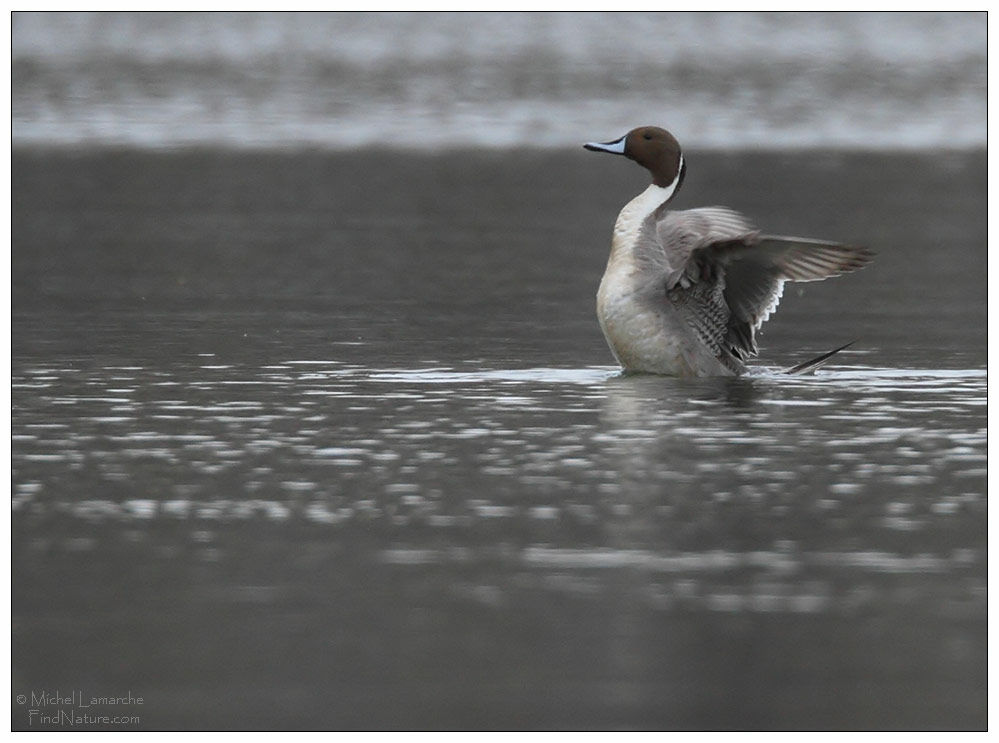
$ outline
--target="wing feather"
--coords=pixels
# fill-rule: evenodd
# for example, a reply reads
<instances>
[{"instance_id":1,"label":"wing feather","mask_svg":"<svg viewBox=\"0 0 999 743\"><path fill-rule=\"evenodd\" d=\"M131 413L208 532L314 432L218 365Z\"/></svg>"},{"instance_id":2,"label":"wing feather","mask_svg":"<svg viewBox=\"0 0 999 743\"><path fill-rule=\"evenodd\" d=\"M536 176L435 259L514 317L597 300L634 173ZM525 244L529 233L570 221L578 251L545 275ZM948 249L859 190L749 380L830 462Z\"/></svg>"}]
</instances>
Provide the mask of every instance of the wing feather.
<instances>
[{"instance_id":1,"label":"wing feather","mask_svg":"<svg viewBox=\"0 0 999 743\"><path fill-rule=\"evenodd\" d=\"M777 308L786 281L817 281L861 268L873 258L873 252L864 247L796 237L762 235L741 215L722 206L680 211L667 211L664 207L650 215L655 239L646 241L649 253L646 260L659 268L669 301L682 310L698 336L722 358L730 356L742 361L758 352L755 333Z\"/></svg>"}]
</instances>

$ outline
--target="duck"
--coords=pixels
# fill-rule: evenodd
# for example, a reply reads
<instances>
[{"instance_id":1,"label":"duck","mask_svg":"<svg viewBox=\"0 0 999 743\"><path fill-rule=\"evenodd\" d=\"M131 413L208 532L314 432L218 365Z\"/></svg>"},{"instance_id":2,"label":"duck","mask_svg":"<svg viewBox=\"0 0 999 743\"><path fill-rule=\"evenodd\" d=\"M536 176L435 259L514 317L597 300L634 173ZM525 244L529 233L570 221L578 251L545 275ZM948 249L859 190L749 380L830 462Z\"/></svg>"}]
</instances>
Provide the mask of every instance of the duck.
<instances>
[{"instance_id":1,"label":"duck","mask_svg":"<svg viewBox=\"0 0 999 743\"><path fill-rule=\"evenodd\" d=\"M608 346L625 373L645 373L684 377L738 376L748 372L748 362L759 354L757 332L776 309L787 281L817 281L860 269L871 261L875 253L865 247L805 238L764 234L739 213L722 206L675 210L669 208L685 179L686 165L679 143L669 131L655 126L642 126L613 141L584 143L587 150L624 156L650 171L652 183L622 208L614 224L609 258L597 292L597 317ZM794 369L806 370L810 361ZM813 361L824 361L833 351Z\"/></svg>"}]
</instances>

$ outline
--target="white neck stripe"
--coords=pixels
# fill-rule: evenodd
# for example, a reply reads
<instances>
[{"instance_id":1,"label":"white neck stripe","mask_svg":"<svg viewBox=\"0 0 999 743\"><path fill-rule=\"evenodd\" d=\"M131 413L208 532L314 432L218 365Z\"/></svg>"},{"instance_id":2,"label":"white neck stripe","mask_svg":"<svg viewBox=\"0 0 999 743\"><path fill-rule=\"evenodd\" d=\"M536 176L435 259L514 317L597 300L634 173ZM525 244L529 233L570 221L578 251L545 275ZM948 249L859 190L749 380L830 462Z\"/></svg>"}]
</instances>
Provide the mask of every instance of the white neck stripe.
<instances>
[{"instance_id":1,"label":"white neck stripe","mask_svg":"<svg viewBox=\"0 0 999 743\"><path fill-rule=\"evenodd\" d=\"M670 199L674 194L679 186L680 180L682 176L684 167L684 161L681 153L679 161L677 173L672 183L665 187L665 196L662 203Z\"/></svg>"},{"instance_id":2,"label":"white neck stripe","mask_svg":"<svg viewBox=\"0 0 999 743\"><path fill-rule=\"evenodd\" d=\"M619 215L615 231L626 230L638 225L658 208L670 200L677 190L681 177L683 165L683 160L681 154L680 167L674 181L665 187L650 184L644 191L634 198L624 207Z\"/></svg>"}]
</instances>

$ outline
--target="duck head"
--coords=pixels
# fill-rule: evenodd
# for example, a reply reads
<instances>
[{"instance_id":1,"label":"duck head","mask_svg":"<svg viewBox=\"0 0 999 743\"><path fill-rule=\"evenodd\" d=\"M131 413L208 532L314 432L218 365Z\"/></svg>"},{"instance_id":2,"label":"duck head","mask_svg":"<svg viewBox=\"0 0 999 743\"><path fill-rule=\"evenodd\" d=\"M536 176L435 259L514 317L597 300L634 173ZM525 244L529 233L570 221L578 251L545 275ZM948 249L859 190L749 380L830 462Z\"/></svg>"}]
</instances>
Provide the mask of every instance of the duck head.
<instances>
[{"instance_id":1,"label":"duck head","mask_svg":"<svg viewBox=\"0 0 999 743\"><path fill-rule=\"evenodd\" d=\"M654 185L670 189L673 195L679 189L685 174L685 165L679 144L673 135L661 128L652 126L644 126L632 130L619 139L604 143L591 142L583 145L587 150L623 155L643 166L651 172Z\"/></svg>"}]
</instances>

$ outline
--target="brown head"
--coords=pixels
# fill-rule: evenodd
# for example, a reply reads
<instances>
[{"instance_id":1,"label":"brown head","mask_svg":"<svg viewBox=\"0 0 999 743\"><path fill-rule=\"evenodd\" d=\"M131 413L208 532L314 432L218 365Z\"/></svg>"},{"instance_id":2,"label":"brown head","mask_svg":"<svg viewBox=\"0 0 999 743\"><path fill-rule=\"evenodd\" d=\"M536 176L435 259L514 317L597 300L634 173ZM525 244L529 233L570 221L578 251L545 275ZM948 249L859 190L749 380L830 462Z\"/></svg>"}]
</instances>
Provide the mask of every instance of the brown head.
<instances>
[{"instance_id":1,"label":"brown head","mask_svg":"<svg viewBox=\"0 0 999 743\"><path fill-rule=\"evenodd\" d=\"M685 172L685 166L679 144L672 134L662 128L651 126L635 128L617 140L604 143L587 143L582 146L589 150L623 155L633 160L650 171L655 185L666 188L671 186L674 194L680 188Z\"/></svg>"}]
</instances>

